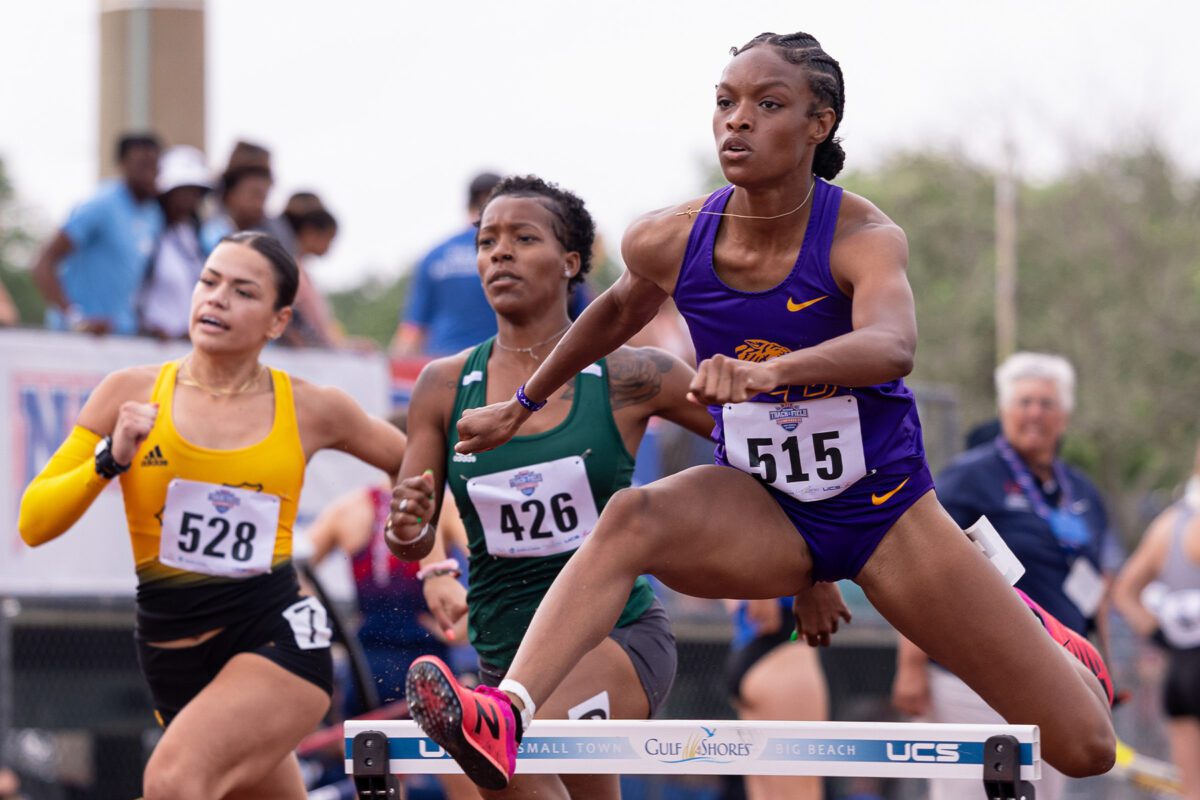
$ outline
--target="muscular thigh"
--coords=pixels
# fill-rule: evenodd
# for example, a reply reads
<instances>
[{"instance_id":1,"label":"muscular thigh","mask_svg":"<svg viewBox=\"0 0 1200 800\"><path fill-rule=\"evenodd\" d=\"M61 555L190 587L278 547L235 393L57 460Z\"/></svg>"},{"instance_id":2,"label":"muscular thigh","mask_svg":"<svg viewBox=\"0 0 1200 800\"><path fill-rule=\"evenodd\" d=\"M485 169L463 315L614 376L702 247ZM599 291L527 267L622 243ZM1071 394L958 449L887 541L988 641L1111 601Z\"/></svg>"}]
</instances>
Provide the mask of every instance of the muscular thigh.
<instances>
[{"instance_id":1,"label":"muscular thigh","mask_svg":"<svg viewBox=\"0 0 1200 800\"><path fill-rule=\"evenodd\" d=\"M589 708L577 710L576 716L606 705L608 719L646 719L649 712L649 704L635 669L627 653L612 638L606 638L580 661L538 711L537 718L566 719L572 709L585 705ZM599 697L601 692L607 696L603 701Z\"/></svg>"},{"instance_id":2,"label":"muscular thigh","mask_svg":"<svg viewBox=\"0 0 1200 800\"><path fill-rule=\"evenodd\" d=\"M767 598L791 595L811 581L812 562L808 547L785 513L756 479L731 467L701 465L637 489L640 504L636 508L642 528L648 528L648 571L673 589L692 596L708 598Z\"/></svg>"},{"instance_id":3,"label":"muscular thigh","mask_svg":"<svg viewBox=\"0 0 1200 800\"><path fill-rule=\"evenodd\" d=\"M1043 736L1058 741L1073 734L1071 709L1092 708L1097 699L1075 675L1075 660L1067 657L981 552L972 545L930 492L914 505L890 531L856 579L877 609L905 636L962 679L1007 720L1042 725Z\"/></svg>"},{"instance_id":4,"label":"muscular thigh","mask_svg":"<svg viewBox=\"0 0 1200 800\"><path fill-rule=\"evenodd\" d=\"M174 718L156 749L152 759L164 759L175 766L174 772L195 776L212 791L213 797L222 797L233 790L250 788L278 769L289 774L289 768L279 766L291 753L301 738L317 726L329 707L329 697L323 690L255 653L242 653L231 659L212 682Z\"/></svg>"}]
</instances>

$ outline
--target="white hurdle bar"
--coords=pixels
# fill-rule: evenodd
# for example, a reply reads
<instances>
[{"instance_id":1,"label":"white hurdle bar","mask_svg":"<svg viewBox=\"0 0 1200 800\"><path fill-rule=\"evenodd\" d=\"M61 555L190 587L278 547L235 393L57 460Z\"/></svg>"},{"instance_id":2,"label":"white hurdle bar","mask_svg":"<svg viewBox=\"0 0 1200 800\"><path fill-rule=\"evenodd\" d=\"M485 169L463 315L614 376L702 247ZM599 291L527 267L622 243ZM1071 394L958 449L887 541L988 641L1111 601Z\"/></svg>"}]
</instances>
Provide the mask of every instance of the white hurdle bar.
<instances>
[{"instance_id":1,"label":"white hurdle bar","mask_svg":"<svg viewBox=\"0 0 1200 800\"><path fill-rule=\"evenodd\" d=\"M535 720L518 749L517 774L700 774L854 776L985 779L985 766L996 758L984 752L992 736L1014 736L1019 748L1019 781L1040 779L1041 767L1039 733L1037 726L895 723L754 721L628 720ZM362 750L356 767L355 736L374 731L387 737L387 771L390 775L460 773L457 763L411 721L350 720L345 723L346 769L348 775L364 774ZM377 756L381 740L376 739L366 757ZM374 770L384 771L379 759L371 759Z\"/></svg>"}]
</instances>

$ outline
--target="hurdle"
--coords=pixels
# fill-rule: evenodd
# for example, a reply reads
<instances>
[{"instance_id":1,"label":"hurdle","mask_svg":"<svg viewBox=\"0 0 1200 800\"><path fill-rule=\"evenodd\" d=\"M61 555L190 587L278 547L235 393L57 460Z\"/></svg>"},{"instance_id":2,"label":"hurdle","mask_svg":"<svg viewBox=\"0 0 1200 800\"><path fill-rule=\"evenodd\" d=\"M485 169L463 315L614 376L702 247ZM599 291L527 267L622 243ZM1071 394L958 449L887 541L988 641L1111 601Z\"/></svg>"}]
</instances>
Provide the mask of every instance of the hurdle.
<instances>
[{"instance_id":1,"label":"hurdle","mask_svg":"<svg viewBox=\"0 0 1200 800\"><path fill-rule=\"evenodd\" d=\"M842 722L639 720L535 720L518 749L517 772L535 774L788 775L840 777L949 778L982 781L988 800L1034 800L1032 781L1041 777L1039 732L1037 726ZM399 774L443 774L460 772L456 762L411 721L348 720L344 726L346 771L353 779L359 800L400 800Z\"/></svg>"}]
</instances>

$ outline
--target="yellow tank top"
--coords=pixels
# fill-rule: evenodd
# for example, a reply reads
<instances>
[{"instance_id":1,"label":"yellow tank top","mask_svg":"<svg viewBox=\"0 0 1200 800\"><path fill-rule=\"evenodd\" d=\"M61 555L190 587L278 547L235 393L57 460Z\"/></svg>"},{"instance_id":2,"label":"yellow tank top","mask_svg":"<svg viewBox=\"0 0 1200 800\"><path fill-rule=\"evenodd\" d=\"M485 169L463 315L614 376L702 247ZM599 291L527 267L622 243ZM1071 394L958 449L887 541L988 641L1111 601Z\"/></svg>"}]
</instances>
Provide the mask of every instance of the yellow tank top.
<instances>
[{"instance_id":1,"label":"yellow tank top","mask_svg":"<svg viewBox=\"0 0 1200 800\"><path fill-rule=\"evenodd\" d=\"M163 536L178 538L171 553L184 549L207 563L236 565L236 559L253 553L254 541L247 540L242 524L236 530L228 522L238 520L237 513L222 517L242 500L265 500L278 511L276 531L257 532L257 543L268 541L270 532L275 534L269 569L273 570L290 560L294 525L306 464L297 423L291 382L287 373L270 369L274 396L274 420L269 434L254 445L231 450L215 450L199 446L184 439L173 424L173 403L179 362L164 363L154 385L151 401L160 405L154 427L136 454L129 471L120 480L139 584L163 582L184 586L206 581L230 579L222 574L169 566L160 561L160 553L167 554ZM182 521L171 509L178 504L180 486L187 486L194 496L211 500L207 518L199 514L183 514ZM253 560L266 568L266 554L258 553ZM164 532L164 518L171 529Z\"/></svg>"}]
</instances>

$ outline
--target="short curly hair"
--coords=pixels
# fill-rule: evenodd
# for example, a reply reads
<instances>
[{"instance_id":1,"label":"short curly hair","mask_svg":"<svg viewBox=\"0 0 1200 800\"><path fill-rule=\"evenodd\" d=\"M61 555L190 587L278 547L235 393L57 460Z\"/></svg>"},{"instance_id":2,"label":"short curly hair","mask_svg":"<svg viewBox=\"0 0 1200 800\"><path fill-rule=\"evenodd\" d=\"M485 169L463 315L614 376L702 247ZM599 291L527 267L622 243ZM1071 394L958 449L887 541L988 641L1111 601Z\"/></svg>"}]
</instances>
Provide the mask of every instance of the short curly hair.
<instances>
[{"instance_id":1,"label":"short curly hair","mask_svg":"<svg viewBox=\"0 0 1200 800\"><path fill-rule=\"evenodd\" d=\"M481 219L489 204L503 196L536 198L552 215L554 220L553 229L556 238L567 252L577 252L580 257L580 269L569 281L570 292L583 282L591 267L592 253L595 236L595 224L582 199L573 193L534 175L505 177L490 193L480 210Z\"/></svg>"}]
</instances>

